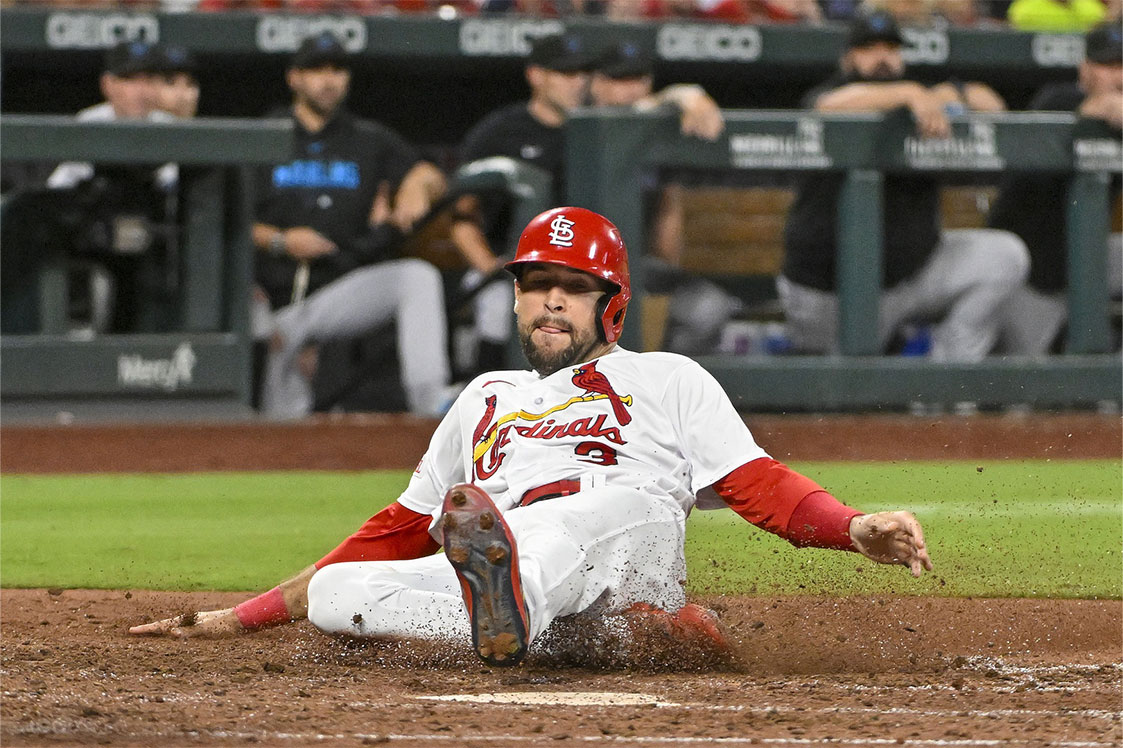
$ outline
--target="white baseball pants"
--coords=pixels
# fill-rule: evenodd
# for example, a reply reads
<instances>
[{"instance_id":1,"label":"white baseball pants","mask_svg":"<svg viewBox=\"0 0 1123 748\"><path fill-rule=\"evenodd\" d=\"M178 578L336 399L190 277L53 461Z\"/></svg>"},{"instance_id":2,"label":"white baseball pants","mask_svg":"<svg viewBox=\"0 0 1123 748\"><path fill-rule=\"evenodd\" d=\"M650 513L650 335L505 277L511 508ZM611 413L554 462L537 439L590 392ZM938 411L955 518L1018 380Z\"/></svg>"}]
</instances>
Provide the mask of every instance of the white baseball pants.
<instances>
[{"instance_id":1,"label":"white baseball pants","mask_svg":"<svg viewBox=\"0 0 1123 748\"><path fill-rule=\"evenodd\" d=\"M1017 290L1025 286L1030 260L1024 242L1013 233L994 229L945 230L929 260L914 277L882 292L879 308L878 333L879 348L884 351L898 327L909 320L939 318L933 331L931 358L937 361L974 362L980 360L992 350L998 340L1003 306ZM777 280L777 290L786 317L788 334L797 348L806 352L839 353L837 294L799 285L781 276Z\"/></svg>"},{"instance_id":2,"label":"white baseball pants","mask_svg":"<svg viewBox=\"0 0 1123 748\"><path fill-rule=\"evenodd\" d=\"M393 319L397 324L397 347L403 385L411 412L427 416L441 415L450 374L447 350L447 329L442 280L436 268L421 259L407 258L359 268L322 287L301 302L284 307L274 314L275 336L280 342L271 344L262 393L262 409L267 416L274 418L298 418L310 413L313 403L312 385L297 368L297 357L303 348L311 343L359 336Z\"/></svg>"},{"instance_id":3,"label":"white baseball pants","mask_svg":"<svg viewBox=\"0 0 1123 748\"><path fill-rule=\"evenodd\" d=\"M510 510L504 514L517 543L521 584L528 611L530 639L538 637L555 618L588 610L619 610L640 601L673 611L685 604L684 514L673 499L628 488L596 488ZM396 637L471 641L469 622L457 577L442 553L414 560L340 563L322 568L312 579L308 590L310 622L325 633L367 637Z\"/></svg>"}]
</instances>

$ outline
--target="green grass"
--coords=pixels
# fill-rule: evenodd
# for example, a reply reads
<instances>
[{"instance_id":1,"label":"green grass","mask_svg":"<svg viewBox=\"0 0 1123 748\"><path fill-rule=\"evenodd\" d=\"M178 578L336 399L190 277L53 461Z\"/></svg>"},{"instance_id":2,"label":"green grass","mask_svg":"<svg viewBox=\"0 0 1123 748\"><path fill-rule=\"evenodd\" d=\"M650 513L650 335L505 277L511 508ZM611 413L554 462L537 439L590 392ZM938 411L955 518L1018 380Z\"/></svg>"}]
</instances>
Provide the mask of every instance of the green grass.
<instances>
[{"instance_id":1,"label":"green grass","mask_svg":"<svg viewBox=\"0 0 1123 748\"><path fill-rule=\"evenodd\" d=\"M705 593L912 594L1120 598L1123 594L1123 488L1120 461L1041 461L1033 462L974 462L822 463L794 465L845 501L866 511L908 507L924 524L936 571L915 581L902 568L880 566L851 553L798 549L752 527L727 510L692 514L687 540L691 591ZM0 476L0 583L8 587L54 586L69 587L238 590L265 588L320 557L374 512L396 497L409 478L406 472L333 473L304 472L170 475Z\"/></svg>"}]
</instances>

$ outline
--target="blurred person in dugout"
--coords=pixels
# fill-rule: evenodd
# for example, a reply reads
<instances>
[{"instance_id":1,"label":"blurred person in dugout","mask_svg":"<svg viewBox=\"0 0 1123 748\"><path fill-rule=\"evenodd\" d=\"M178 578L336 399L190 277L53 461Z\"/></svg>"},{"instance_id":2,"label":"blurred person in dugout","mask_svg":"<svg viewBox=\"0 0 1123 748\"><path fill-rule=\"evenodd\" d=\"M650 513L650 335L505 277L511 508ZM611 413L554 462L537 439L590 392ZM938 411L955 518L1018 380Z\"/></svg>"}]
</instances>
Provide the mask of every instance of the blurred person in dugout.
<instances>
[{"instance_id":1,"label":"blurred person in dugout","mask_svg":"<svg viewBox=\"0 0 1123 748\"><path fill-rule=\"evenodd\" d=\"M998 196L989 215L989 226L1016 232L1028 246L1031 258L1028 286L1018 291L1007 305L1003 319L1004 341L1009 352L1034 354L1059 347L1059 335L1067 317L1067 305L1064 292L1067 284L1066 199L1066 177L1061 175L1009 173L1002 178ZM1107 123L1118 141L1123 127L1123 32L1118 21L1101 24L1085 36L1085 58L1079 67L1077 81L1048 84L1036 93L1029 106L1030 110L1074 112L1084 119ZM1123 233L1109 233L1107 264L1109 293L1117 299L1123 296ZM1120 174L1112 175L1111 198L1115 211L1119 210L1121 191ZM1033 325L1022 324L1022 320L1033 320Z\"/></svg>"},{"instance_id":2,"label":"blurred person in dugout","mask_svg":"<svg viewBox=\"0 0 1123 748\"><path fill-rule=\"evenodd\" d=\"M879 306L878 340L881 351L887 351L903 324L915 322L935 322L928 356L937 361L977 362L993 350L998 340L1003 306L1024 286L1030 261L1024 242L1013 233L994 229L944 230L940 228L940 184L932 174L886 174L883 186L883 227L882 291ZM951 134L949 112L1005 110L1004 101L985 84L948 81L931 87L907 78L901 51L902 37L893 16L876 12L852 22L838 74L805 95L804 105L819 112L887 112L903 109L909 111L921 138L946 138ZM836 293L836 218L843 175L820 173L802 175L784 228L785 260L776 285L792 341L797 350L814 353L838 353L838 301Z\"/></svg>"},{"instance_id":3,"label":"blurred person in dugout","mask_svg":"<svg viewBox=\"0 0 1123 748\"><path fill-rule=\"evenodd\" d=\"M262 411L271 418L298 418L310 412L314 404L313 383L321 344L379 333L394 321L401 382L409 412L426 416L439 415L450 399L443 285L438 270L422 259L397 257L399 241L425 215L446 187L443 174L394 131L377 123L352 116L343 106L351 82L350 59L337 38L328 32L305 39L291 61L285 77L292 94L292 106L275 111L272 116L292 118L295 130L293 160L261 170L257 193L258 201L252 235L256 251L255 336L269 341L261 397Z\"/></svg>"},{"instance_id":4,"label":"blurred person in dugout","mask_svg":"<svg viewBox=\"0 0 1123 748\"><path fill-rule=\"evenodd\" d=\"M525 76L531 92L529 101L508 105L490 113L470 129L459 152L461 164L499 155L543 169L552 177L552 203L565 203L564 126L571 111L589 102L591 73L598 63L597 51L591 49L579 35L547 35L534 41L525 65ZM464 288L479 289L473 300L477 352L472 371L487 371L506 367L507 340L511 333L510 307L513 303L513 291L505 274L493 279L500 267L509 220L510 201L496 195L468 194L458 199L454 207L451 238L471 268L463 281ZM671 86L652 94L650 75L635 76L623 99L606 100L607 87L598 85L593 104L635 106L642 108L673 107L680 112L681 129L685 135L715 140L725 126L716 103L698 86Z\"/></svg>"},{"instance_id":5,"label":"blurred person in dugout","mask_svg":"<svg viewBox=\"0 0 1123 748\"><path fill-rule=\"evenodd\" d=\"M169 291L164 286L163 228L168 194L174 193L179 175L175 163L154 167L146 165L97 164L75 161L58 164L45 179L46 191L29 184L5 206L3 289L6 332L30 332L38 326L37 313L28 305L37 293L37 278L47 263L61 262L70 280L67 315L70 334L85 335L107 332L140 332L162 327L151 311ZM152 45L139 41L120 42L107 51L99 85L104 101L77 112L75 120L89 123L147 119L159 123L174 119L156 106L156 55Z\"/></svg>"},{"instance_id":6,"label":"blurred person in dugout","mask_svg":"<svg viewBox=\"0 0 1123 748\"><path fill-rule=\"evenodd\" d=\"M693 275L683 270L681 264L685 245L684 186L672 180L657 184L653 174L651 183L644 185L648 203L646 212L651 218L648 228L648 254L645 266L648 292L670 296L665 337L660 348L686 355L710 353L716 347L723 325L741 309L742 302L711 281ZM625 39L609 45L596 58L590 80L589 99L594 106L635 108L640 111L667 109L681 112L681 133L713 141L724 131L724 118L718 105L700 86L692 84L674 84L654 93L654 67L652 54L636 41Z\"/></svg>"},{"instance_id":7,"label":"blurred person in dugout","mask_svg":"<svg viewBox=\"0 0 1123 748\"><path fill-rule=\"evenodd\" d=\"M154 77L155 107L179 119L189 119L197 116L200 97L200 85L198 79L198 63L190 51L180 45L160 44L155 47Z\"/></svg>"}]
</instances>

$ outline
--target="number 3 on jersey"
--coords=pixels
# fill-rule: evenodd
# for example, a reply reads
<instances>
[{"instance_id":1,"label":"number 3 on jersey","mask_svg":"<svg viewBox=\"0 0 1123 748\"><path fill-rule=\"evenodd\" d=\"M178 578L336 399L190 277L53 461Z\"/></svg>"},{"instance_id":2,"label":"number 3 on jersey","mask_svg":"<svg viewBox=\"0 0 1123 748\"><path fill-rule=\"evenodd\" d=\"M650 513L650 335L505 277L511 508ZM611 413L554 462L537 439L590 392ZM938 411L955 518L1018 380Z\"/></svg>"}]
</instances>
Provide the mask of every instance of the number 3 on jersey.
<instances>
[{"instance_id":1,"label":"number 3 on jersey","mask_svg":"<svg viewBox=\"0 0 1123 748\"><path fill-rule=\"evenodd\" d=\"M585 441L578 444L575 448L575 454L579 455L578 460L583 462L605 466L612 466L617 464L617 453L615 449L603 443L592 441Z\"/></svg>"}]
</instances>

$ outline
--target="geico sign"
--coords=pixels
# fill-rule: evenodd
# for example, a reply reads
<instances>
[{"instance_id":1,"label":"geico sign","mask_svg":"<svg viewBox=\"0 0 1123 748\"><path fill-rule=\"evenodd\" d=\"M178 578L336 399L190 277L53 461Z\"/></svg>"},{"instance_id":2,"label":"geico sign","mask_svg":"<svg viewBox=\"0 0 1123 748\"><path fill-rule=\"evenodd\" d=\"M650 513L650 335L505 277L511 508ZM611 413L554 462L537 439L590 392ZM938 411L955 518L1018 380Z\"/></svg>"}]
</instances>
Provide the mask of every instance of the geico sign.
<instances>
[{"instance_id":1,"label":"geico sign","mask_svg":"<svg viewBox=\"0 0 1123 748\"><path fill-rule=\"evenodd\" d=\"M335 35L346 50L352 53L359 52L365 49L367 44L367 35L366 26L362 18L341 16L292 17L288 16L263 16L257 23L255 36L258 49L265 52L291 52L296 50L304 39L326 31Z\"/></svg>"},{"instance_id":2,"label":"geico sign","mask_svg":"<svg viewBox=\"0 0 1123 748\"><path fill-rule=\"evenodd\" d=\"M527 21L481 20L472 19L462 22L459 31L459 46L461 54L476 56L524 56L529 54L532 40L547 35L564 33L564 25L558 21Z\"/></svg>"},{"instance_id":3,"label":"geico sign","mask_svg":"<svg viewBox=\"0 0 1123 748\"><path fill-rule=\"evenodd\" d=\"M942 64L947 62L949 56L950 44L947 33L941 30L929 30L906 28L901 31L906 43L902 50L902 56L905 62L911 64Z\"/></svg>"},{"instance_id":4,"label":"geico sign","mask_svg":"<svg viewBox=\"0 0 1123 748\"><path fill-rule=\"evenodd\" d=\"M667 60L706 60L751 62L760 59L762 52L762 42L760 32L756 27L746 26L668 24L660 28L657 37L657 49L660 57Z\"/></svg>"},{"instance_id":5,"label":"geico sign","mask_svg":"<svg viewBox=\"0 0 1123 748\"><path fill-rule=\"evenodd\" d=\"M1037 34L1033 37L1031 49L1034 62L1041 67L1076 67L1081 63L1084 57L1085 49L1084 39L1077 35L1049 34Z\"/></svg>"},{"instance_id":6,"label":"geico sign","mask_svg":"<svg viewBox=\"0 0 1123 748\"><path fill-rule=\"evenodd\" d=\"M51 13L47 18L45 33L47 46L54 49L93 49L113 47L117 42L140 40L156 44L159 40L159 22L155 16L146 14L128 15L124 14L60 13Z\"/></svg>"}]
</instances>

